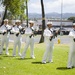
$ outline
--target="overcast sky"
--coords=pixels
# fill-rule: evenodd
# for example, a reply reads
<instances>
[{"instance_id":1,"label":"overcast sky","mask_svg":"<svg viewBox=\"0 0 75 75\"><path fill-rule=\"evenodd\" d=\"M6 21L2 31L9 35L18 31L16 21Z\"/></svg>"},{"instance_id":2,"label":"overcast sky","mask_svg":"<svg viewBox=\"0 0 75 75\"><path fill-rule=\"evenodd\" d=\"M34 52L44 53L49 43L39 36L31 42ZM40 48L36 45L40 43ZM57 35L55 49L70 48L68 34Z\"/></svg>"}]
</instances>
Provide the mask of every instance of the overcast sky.
<instances>
[{"instance_id":1,"label":"overcast sky","mask_svg":"<svg viewBox=\"0 0 75 75\"><path fill-rule=\"evenodd\" d=\"M63 13L75 13L75 0L42 0L44 1L45 13L57 12L60 13L61 11L61 1L64 1L62 2L63 4ZM30 0L28 4L29 6L29 12L32 13L41 13L41 9L40 0Z\"/></svg>"},{"instance_id":2,"label":"overcast sky","mask_svg":"<svg viewBox=\"0 0 75 75\"><path fill-rule=\"evenodd\" d=\"M75 13L75 0L42 0L44 1L45 13L57 12L60 13L61 11L61 1L64 1L62 2L63 4L63 13ZM29 13L41 13L41 7L40 0L29 0L28 5ZM0 11L2 11L1 7L2 8L0 5Z\"/></svg>"}]
</instances>

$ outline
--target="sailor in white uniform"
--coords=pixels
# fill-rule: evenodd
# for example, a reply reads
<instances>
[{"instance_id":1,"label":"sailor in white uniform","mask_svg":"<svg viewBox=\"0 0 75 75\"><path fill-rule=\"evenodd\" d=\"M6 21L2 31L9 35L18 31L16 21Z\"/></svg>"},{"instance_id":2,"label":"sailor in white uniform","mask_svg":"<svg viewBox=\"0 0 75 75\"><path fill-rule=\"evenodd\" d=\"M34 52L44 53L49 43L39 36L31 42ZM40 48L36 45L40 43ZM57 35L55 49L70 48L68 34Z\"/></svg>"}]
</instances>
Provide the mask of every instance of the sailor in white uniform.
<instances>
[{"instance_id":1,"label":"sailor in white uniform","mask_svg":"<svg viewBox=\"0 0 75 75\"><path fill-rule=\"evenodd\" d=\"M46 45L46 50L43 56L42 63L45 64L46 64L47 58L48 60L48 62L53 62L52 53L53 55L54 42L55 35L53 34L52 23L53 22L47 22L47 27L44 31L44 35L43 33L44 37L44 41ZM56 34L57 36L57 33Z\"/></svg>"},{"instance_id":2,"label":"sailor in white uniform","mask_svg":"<svg viewBox=\"0 0 75 75\"><path fill-rule=\"evenodd\" d=\"M10 32L11 28L12 27L8 25L8 19L6 19L5 18L4 23L0 28L0 33L2 34L1 45L0 54L3 54L3 49L5 43L6 46L6 54L9 55L8 49L9 39Z\"/></svg>"},{"instance_id":3,"label":"sailor in white uniform","mask_svg":"<svg viewBox=\"0 0 75 75\"><path fill-rule=\"evenodd\" d=\"M22 36L21 37L22 31L21 21L20 20L16 20L15 24L17 24L13 27L13 31L12 31L14 34L14 43L13 54L11 55L16 56L16 48L18 45L18 55L21 56L20 50L21 48Z\"/></svg>"},{"instance_id":4,"label":"sailor in white uniform","mask_svg":"<svg viewBox=\"0 0 75 75\"><path fill-rule=\"evenodd\" d=\"M73 23L73 29L70 31L69 36L71 38L71 42L69 54L68 59L67 68L71 69L71 68L75 67L75 23Z\"/></svg>"},{"instance_id":5,"label":"sailor in white uniform","mask_svg":"<svg viewBox=\"0 0 75 75\"><path fill-rule=\"evenodd\" d=\"M26 40L25 48L22 54L21 58L25 58L26 57L26 53L29 46L30 45L31 52L30 57L34 59L35 58L34 53L34 36L37 32L38 31L38 27L35 28L34 25L34 21L29 21L29 27L25 30Z\"/></svg>"}]
</instances>

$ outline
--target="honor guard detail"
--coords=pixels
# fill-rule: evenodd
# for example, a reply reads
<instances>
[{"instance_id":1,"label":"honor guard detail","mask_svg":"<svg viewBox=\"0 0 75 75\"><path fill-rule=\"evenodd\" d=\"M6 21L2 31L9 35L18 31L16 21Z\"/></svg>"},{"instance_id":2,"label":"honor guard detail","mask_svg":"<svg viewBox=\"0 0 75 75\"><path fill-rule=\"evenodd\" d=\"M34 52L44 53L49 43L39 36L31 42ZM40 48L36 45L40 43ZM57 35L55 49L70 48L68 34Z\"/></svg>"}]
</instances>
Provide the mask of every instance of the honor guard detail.
<instances>
[{"instance_id":1,"label":"honor guard detail","mask_svg":"<svg viewBox=\"0 0 75 75\"><path fill-rule=\"evenodd\" d=\"M52 26L52 22L47 22L47 27L44 31L44 35L43 33L44 37L44 41L46 45L46 50L43 56L42 63L44 63L45 64L48 57L48 62L53 62L53 58L52 57L54 45L54 40L57 35L57 34L54 30L53 32Z\"/></svg>"},{"instance_id":2,"label":"honor guard detail","mask_svg":"<svg viewBox=\"0 0 75 75\"><path fill-rule=\"evenodd\" d=\"M13 54L11 55L16 56L16 48L18 45L18 55L21 56L20 50L21 48L22 36L20 35L24 34L25 30L23 28L22 30L21 21L20 20L16 20L15 24L17 24L13 27L14 29L14 34L15 38L14 39L14 43Z\"/></svg>"},{"instance_id":3,"label":"honor guard detail","mask_svg":"<svg viewBox=\"0 0 75 75\"><path fill-rule=\"evenodd\" d=\"M68 59L67 68L71 69L71 68L75 67L75 23L73 23L73 29L70 31L69 36L71 40L71 41L70 45L71 43L70 48Z\"/></svg>"},{"instance_id":4,"label":"honor guard detail","mask_svg":"<svg viewBox=\"0 0 75 75\"><path fill-rule=\"evenodd\" d=\"M0 54L3 54L3 49L5 43L6 46L6 54L9 55L8 49L9 39L10 32L11 28L12 27L8 25L8 19L6 19L5 18L4 23L1 27L0 30L1 35L2 34L1 47Z\"/></svg>"},{"instance_id":5,"label":"honor guard detail","mask_svg":"<svg viewBox=\"0 0 75 75\"><path fill-rule=\"evenodd\" d=\"M37 26L35 29L34 25L35 27L34 22L35 21L29 21L29 26L30 27L26 28L25 32L26 38L26 42L24 50L22 54L21 58L25 58L26 57L26 53L29 46L30 45L31 52L30 57L34 59L35 58L34 53L34 35L36 35L38 30Z\"/></svg>"}]
</instances>

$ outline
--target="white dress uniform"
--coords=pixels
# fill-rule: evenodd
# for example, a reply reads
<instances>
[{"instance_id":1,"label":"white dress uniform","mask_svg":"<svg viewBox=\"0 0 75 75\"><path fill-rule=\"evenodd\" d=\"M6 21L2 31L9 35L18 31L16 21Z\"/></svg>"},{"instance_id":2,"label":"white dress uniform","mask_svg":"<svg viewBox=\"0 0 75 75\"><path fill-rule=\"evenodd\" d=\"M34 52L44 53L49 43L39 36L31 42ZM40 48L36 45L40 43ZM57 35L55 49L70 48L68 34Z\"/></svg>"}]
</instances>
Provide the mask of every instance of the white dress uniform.
<instances>
[{"instance_id":1,"label":"white dress uniform","mask_svg":"<svg viewBox=\"0 0 75 75\"><path fill-rule=\"evenodd\" d=\"M1 43L2 37L1 39L2 35L0 31L0 51L1 49ZM1 31L1 27L0 29Z\"/></svg>"},{"instance_id":2,"label":"white dress uniform","mask_svg":"<svg viewBox=\"0 0 75 75\"><path fill-rule=\"evenodd\" d=\"M19 30L19 29L23 27L19 26L15 25L17 26L13 27L13 31L12 31L14 34L14 43L13 54L11 55L16 56L16 48L18 45L18 55L21 56L20 49L21 49L21 45L22 39L21 34ZM16 34L19 33L18 35Z\"/></svg>"},{"instance_id":3,"label":"white dress uniform","mask_svg":"<svg viewBox=\"0 0 75 75\"><path fill-rule=\"evenodd\" d=\"M12 28L10 27L12 26L6 25L2 25L0 29L0 33L4 34L2 35L1 43L1 47L0 54L4 53L3 52L4 43L6 46L6 54L9 55L8 49L9 39L10 32L8 32L6 31ZM6 32L5 34L2 33Z\"/></svg>"},{"instance_id":4,"label":"white dress uniform","mask_svg":"<svg viewBox=\"0 0 75 75\"><path fill-rule=\"evenodd\" d=\"M2 35L0 31L0 51L1 49L1 40L2 38L1 37ZM1 27L0 29L1 31Z\"/></svg>"},{"instance_id":5,"label":"white dress uniform","mask_svg":"<svg viewBox=\"0 0 75 75\"><path fill-rule=\"evenodd\" d=\"M53 29L51 27L49 31L49 28L46 28L44 31L44 41L46 45L46 50L43 56L42 63L46 63L47 58L48 58L48 62L53 62L52 57L54 45L54 39L50 40L52 39L49 37L53 36Z\"/></svg>"},{"instance_id":6,"label":"white dress uniform","mask_svg":"<svg viewBox=\"0 0 75 75\"><path fill-rule=\"evenodd\" d=\"M74 42L75 36L75 30L73 29L72 29L69 34L69 36L71 39L70 51L69 52L68 61L67 68L70 68L75 67L75 40Z\"/></svg>"},{"instance_id":7,"label":"white dress uniform","mask_svg":"<svg viewBox=\"0 0 75 75\"><path fill-rule=\"evenodd\" d=\"M26 53L29 46L30 44L31 54L31 56L30 54L31 58L35 59L33 58L35 58L34 53L34 35L31 34L33 34L33 30L35 30L35 29L33 26L32 28L28 27L25 31L26 39L25 49L24 50L21 57L22 58L26 57ZM39 28L37 27L35 28L37 29Z\"/></svg>"}]
</instances>

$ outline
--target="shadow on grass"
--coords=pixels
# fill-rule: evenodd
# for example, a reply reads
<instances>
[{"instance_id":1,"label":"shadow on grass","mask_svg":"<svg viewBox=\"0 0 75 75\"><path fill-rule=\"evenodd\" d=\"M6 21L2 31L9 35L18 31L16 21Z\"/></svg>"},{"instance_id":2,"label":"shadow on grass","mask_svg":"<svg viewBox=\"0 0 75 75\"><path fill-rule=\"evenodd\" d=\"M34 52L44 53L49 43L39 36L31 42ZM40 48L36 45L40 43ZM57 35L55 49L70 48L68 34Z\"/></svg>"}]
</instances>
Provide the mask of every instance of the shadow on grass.
<instances>
[{"instance_id":1,"label":"shadow on grass","mask_svg":"<svg viewBox=\"0 0 75 75\"><path fill-rule=\"evenodd\" d=\"M5 55L2 57L12 57L14 56Z\"/></svg>"},{"instance_id":2,"label":"shadow on grass","mask_svg":"<svg viewBox=\"0 0 75 75\"><path fill-rule=\"evenodd\" d=\"M32 62L32 64L44 64L41 62Z\"/></svg>"},{"instance_id":3,"label":"shadow on grass","mask_svg":"<svg viewBox=\"0 0 75 75\"><path fill-rule=\"evenodd\" d=\"M3 51L5 51L5 48L3 48Z\"/></svg>"},{"instance_id":4,"label":"shadow on grass","mask_svg":"<svg viewBox=\"0 0 75 75\"><path fill-rule=\"evenodd\" d=\"M13 50L13 48L9 48L9 52L11 50Z\"/></svg>"},{"instance_id":5,"label":"shadow on grass","mask_svg":"<svg viewBox=\"0 0 75 75\"><path fill-rule=\"evenodd\" d=\"M70 70L66 67L57 67L59 68L55 68L58 70Z\"/></svg>"},{"instance_id":6,"label":"shadow on grass","mask_svg":"<svg viewBox=\"0 0 75 75\"><path fill-rule=\"evenodd\" d=\"M9 51L14 49L11 48L8 49ZM3 48L3 52L4 51L7 49Z\"/></svg>"},{"instance_id":7,"label":"shadow on grass","mask_svg":"<svg viewBox=\"0 0 75 75\"><path fill-rule=\"evenodd\" d=\"M32 58L30 58L15 58L18 60L28 60Z\"/></svg>"},{"instance_id":8,"label":"shadow on grass","mask_svg":"<svg viewBox=\"0 0 75 75\"><path fill-rule=\"evenodd\" d=\"M0 59L1 60L2 60L1 56Z\"/></svg>"}]
</instances>

